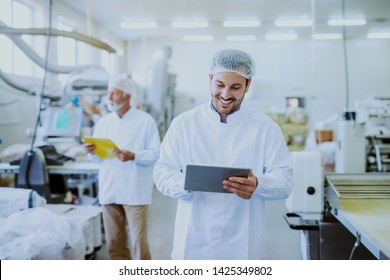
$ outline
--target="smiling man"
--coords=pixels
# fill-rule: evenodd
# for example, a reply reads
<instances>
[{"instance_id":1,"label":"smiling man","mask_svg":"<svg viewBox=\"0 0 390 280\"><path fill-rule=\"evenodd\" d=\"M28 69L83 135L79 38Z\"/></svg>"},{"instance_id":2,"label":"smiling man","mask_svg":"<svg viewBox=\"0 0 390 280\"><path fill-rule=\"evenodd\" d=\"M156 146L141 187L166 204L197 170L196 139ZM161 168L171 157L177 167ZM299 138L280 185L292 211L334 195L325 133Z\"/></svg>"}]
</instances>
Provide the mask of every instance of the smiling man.
<instances>
[{"instance_id":1,"label":"smiling man","mask_svg":"<svg viewBox=\"0 0 390 280\"><path fill-rule=\"evenodd\" d=\"M244 98L248 93L255 70L255 65L251 56L239 50L227 49L217 52L213 57L209 74L211 102L199 106L176 117L172 122L163 140L159 158L154 169L154 181L159 192L178 199L172 259L264 259L265 203L266 199L286 199L292 191L292 173L289 154L284 138L278 125L269 118L260 112L245 106ZM186 168L188 164L231 167L243 167L251 169L248 177L231 177L220 183L228 192L224 193L186 191L184 187Z\"/></svg>"},{"instance_id":2,"label":"smiling man","mask_svg":"<svg viewBox=\"0 0 390 280\"><path fill-rule=\"evenodd\" d=\"M127 76L119 75L111 78L108 84L107 99L107 108L112 112L99 119L94 128L93 137L98 138L107 138L113 141L117 146L113 151L114 157L99 158L95 152L96 146L87 142L83 144L90 160L99 164L99 202L102 207L102 214L108 252L111 259L120 260L137 259L151 259L151 255L148 242L147 219L147 210L152 201L153 185L152 178L153 166L159 155L160 139L157 126L153 118L145 112L136 108L131 102L137 91L137 86L134 80Z\"/></svg>"}]
</instances>

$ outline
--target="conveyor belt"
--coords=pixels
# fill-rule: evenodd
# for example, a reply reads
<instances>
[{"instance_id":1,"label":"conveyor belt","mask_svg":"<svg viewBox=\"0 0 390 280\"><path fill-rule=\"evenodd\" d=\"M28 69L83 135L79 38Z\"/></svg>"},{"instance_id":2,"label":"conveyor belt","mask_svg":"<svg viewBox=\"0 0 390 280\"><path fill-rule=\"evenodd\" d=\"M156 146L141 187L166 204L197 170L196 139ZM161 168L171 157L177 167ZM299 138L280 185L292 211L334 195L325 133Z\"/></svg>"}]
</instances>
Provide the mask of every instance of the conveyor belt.
<instances>
[{"instance_id":1,"label":"conveyor belt","mask_svg":"<svg viewBox=\"0 0 390 280\"><path fill-rule=\"evenodd\" d=\"M376 173L366 174L332 174L326 176L326 189L327 200L332 208L332 213L351 233L359 237L362 243L379 259L389 259L390 253L390 174Z\"/></svg>"},{"instance_id":2,"label":"conveyor belt","mask_svg":"<svg viewBox=\"0 0 390 280\"><path fill-rule=\"evenodd\" d=\"M351 199L356 198L390 198L390 187L388 186L384 186L372 185L368 186L354 185L341 185L337 186L337 193L339 194L339 198L345 199L347 198Z\"/></svg>"}]
</instances>

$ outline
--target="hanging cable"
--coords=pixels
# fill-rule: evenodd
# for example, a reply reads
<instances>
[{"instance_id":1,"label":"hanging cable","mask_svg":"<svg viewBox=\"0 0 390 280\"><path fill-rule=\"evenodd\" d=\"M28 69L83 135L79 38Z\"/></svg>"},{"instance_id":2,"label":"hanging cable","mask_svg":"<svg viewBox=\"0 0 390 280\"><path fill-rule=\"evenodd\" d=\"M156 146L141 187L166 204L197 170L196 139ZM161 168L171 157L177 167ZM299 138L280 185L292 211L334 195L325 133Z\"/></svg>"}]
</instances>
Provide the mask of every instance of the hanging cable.
<instances>
[{"instance_id":1,"label":"hanging cable","mask_svg":"<svg viewBox=\"0 0 390 280\"><path fill-rule=\"evenodd\" d=\"M354 256L356 250L360 245L361 241L361 237L359 233L357 233L356 238L356 240L350 254L349 260L352 260Z\"/></svg>"},{"instance_id":2,"label":"hanging cable","mask_svg":"<svg viewBox=\"0 0 390 280\"><path fill-rule=\"evenodd\" d=\"M346 111L349 111L349 79L348 64L348 60L346 42L346 27L345 22L346 18L345 13L345 0L342 0L342 11L344 23L343 26L343 47L345 72L346 92L346 101L345 99L346 105Z\"/></svg>"},{"instance_id":3,"label":"hanging cable","mask_svg":"<svg viewBox=\"0 0 390 280\"><path fill-rule=\"evenodd\" d=\"M50 0L49 9L49 26L47 34L47 41L45 57L44 78L43 78L41 91L39 97L37 94L37 98L40 98L39 103L36 122L35 125L32 140L30 149L27 153L27 162L24 177L25 175L25 181L28 188L32 188L30 180L30 173L31 165L33 161L35 154L33 150L36 137L37 133L38 127L40 124L40 119L43 101L44 92L46 84L48 59L49 53L50 38L51 33L52 11L52 0ZM24 174L19 174L22 175Z\"/></svg>"},{"instance_id":4,"label":"hanging cable","mask_svg":"<svg viewBox=\"0 0 390 280\"><path fill-rule=\"evenodd\" d=\"M313 23L311 29L311 39L312 61L311 59L312 65L312 74L314 75L316 72L316 50L315 43L316 25L316 0L311 0L311 18Z\"/></svg>"},{"instance_id":5,"label":"hanging cable","mask_svg":"<svg viewBox=\"0 0 390 280\"><path fill-rule=\"evenodd\" d=\"M48 68L49 51L52 23L52 0L50 0L49 7L49 22L47 31L47 39L45 55L45 56L44 77L42 82L42 86L41 91L39 97L40 98L39 103L37 117L35 125L34 130L32 141L30 149L30 152L32 152L34 145L37 133L38 127L40 125L40 121L43 101L44 94L46 83Z\"/></svg>"}]
</instances>

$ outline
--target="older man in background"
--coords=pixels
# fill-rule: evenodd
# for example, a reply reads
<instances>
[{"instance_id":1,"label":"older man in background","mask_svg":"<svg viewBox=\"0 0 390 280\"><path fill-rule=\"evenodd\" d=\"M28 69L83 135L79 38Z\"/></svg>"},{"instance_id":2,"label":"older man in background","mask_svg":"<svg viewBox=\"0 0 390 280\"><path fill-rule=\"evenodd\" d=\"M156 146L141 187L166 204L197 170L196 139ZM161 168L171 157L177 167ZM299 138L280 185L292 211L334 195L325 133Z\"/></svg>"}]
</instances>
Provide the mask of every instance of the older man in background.
<instances>
[{"instance_id":1,"label":"older man in background","mask_svg":"<svg viewBox=\"0 0 390 280\"><path fill-rule=\"evenodd\" d=\"M90 160L99 163L99 202L102 206L103 220L109 255L111 259L151 259L147 236L147 207L151 203L153 187L152 174L155 161L159 158L160 139L155 120L148 114L130 105L132 97L136 92L136 83L129 77L118 76L111 79L108 84L107 107L111 112L103 117L96 123L92 137L97 138L106 138L111 140L119 147L112 150L114 157L100 158L94 153L96 146L87 142L83 144ZM131 245L129 247L128 235L130 233ZM129 229L127 233L126 223Z\"/></svg>"}]
</instances>

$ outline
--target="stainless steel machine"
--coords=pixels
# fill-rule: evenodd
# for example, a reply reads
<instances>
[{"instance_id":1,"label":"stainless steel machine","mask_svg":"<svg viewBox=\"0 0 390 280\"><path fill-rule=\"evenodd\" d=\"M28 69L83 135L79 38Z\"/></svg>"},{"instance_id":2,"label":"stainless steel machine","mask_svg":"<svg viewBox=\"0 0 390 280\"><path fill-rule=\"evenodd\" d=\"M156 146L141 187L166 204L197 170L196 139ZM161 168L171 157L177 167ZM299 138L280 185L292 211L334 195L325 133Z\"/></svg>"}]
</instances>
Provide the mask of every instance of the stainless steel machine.
<instances>
[{"instance_id":1,"label":"stainless steel machine","mask_svg":"<svg viewBox=\"0 0 390 280\"><path fill-rule=\"evenodd\" d=\"M376 259L389 259L390 255L390 174L382 173L364 173L362 174L330 174L326 175L326 196L329 210L334 217L349 230L349 232L355 236L356 241L354 247L358 248L360 244L366 247Z\"/></svg>"},{"instance_id":2,"label":"stainless steel machine","mask_svg":"<svg viewBox=\"0 0 390 280\"><path fill-rule=\"evenodd\" d=\"M390 259L390 174L380 173L345 174L329 173L323 173L321 163L320 153L306 151L304 152L293 152L292 157L294 169L294 191L286 201L286 207L288 211L285 215L285 219L291 229L300 230L302 259L326 259L330 260L365 259Z\"/></svg>"},{"instance_id":3,"label":"stainless steel machine","mask_svg":"<svg viewBox=\"0 0 390 280\"><path fill-rule=\"evenodd\" d=\"M375 97L357 101L356 102L355 106L356 110L356 122L358 127L361 123L365 128L365 141L366 149L365 147L366 161L366 172L390 172L390 97Z\"/></svg>"}]
</instances>

